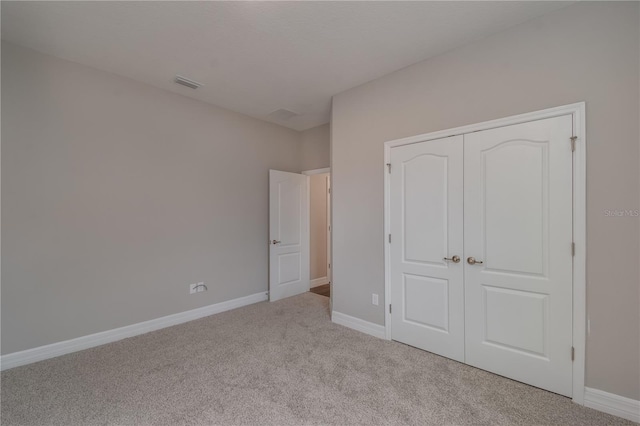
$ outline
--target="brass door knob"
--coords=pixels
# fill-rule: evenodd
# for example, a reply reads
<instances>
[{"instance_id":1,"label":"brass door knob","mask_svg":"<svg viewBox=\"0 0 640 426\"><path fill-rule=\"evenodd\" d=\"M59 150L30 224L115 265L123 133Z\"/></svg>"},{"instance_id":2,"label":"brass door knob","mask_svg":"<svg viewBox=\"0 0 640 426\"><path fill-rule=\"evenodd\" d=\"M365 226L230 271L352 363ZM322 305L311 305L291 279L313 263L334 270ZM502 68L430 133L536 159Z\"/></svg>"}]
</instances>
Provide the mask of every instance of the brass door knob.
<instances>
[{"instance_id":1,"label":"brass door knob","mask_svg":"<svg viewBox=\"0 0 640 426\"><path fill-rule=\"evenodd\" d=\"M461 259L460 258L459 256L455 255L450 258L445 257L444 260L447 261L452 261L454 263L459 263Z\"/></svg>"},{"instance_id":2,"label":"brass door knob","mask_svg":"<svg viewBox=\"0 0 640 426\"><path fill-rule=\"evenodd\" d=\"M479 264L483 264L483 261L476 260L474 257L468 257L467 259L467 263L471 265Z\"/></svg>"}]
</instances>

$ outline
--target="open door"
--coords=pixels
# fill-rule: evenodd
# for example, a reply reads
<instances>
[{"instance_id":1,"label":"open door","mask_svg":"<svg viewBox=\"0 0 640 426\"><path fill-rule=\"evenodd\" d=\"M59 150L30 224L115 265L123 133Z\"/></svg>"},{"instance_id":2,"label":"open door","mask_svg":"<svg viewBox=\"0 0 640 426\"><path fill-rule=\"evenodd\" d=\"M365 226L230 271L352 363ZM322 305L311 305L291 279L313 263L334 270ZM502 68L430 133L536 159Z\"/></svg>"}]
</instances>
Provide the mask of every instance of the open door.
<instances>
[{"instance_id":1,"label":"open door","mask_svg":"<svg viewBox=\"0 0 640 426\"><path fill-rule=\"evenodd\" d=\"M269 196L270 210L270 239L269 243L270 249L269 295L270 301L274 301L309 291L310 282L309 255L309 202L308 177L304 175L274 170L270 170L269 174L270 188Z\"/></svg>"}]
</instances>

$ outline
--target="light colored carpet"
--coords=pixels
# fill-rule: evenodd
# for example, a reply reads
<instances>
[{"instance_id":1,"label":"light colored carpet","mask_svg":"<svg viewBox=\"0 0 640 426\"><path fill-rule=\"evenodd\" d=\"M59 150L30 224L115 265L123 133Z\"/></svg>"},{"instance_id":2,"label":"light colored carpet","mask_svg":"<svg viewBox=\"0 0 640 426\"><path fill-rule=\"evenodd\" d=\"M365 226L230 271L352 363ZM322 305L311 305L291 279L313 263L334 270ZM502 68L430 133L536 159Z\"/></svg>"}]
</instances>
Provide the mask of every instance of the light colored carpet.
<instances>
[{"instance_id":1,"label":"light colored carpet","mask_svg":"<svg viewBox=\"0 0 640 426\"><path fill-rule=\"evenodd\" d=\"M264 302L99 347L2 372L2 425L230 425L375 424L396 425L464 424L475 425L531 424L611 425L632 423L572 403L569 399L522 384L401 344L378 339L329 322L328 298L309 293L273 303Z\"/></svg>"}]
</instances>

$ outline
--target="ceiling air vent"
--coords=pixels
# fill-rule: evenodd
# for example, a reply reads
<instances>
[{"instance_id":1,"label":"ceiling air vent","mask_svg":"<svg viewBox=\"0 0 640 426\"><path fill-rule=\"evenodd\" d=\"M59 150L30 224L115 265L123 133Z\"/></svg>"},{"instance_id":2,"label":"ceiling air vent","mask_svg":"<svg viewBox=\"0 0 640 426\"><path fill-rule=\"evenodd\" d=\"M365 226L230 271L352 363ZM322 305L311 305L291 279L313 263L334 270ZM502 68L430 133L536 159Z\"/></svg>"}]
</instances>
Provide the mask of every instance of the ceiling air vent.
<instances>
[{"instance_id":1,"label":"ceiling air vent","mask_svg":"<svg viewBox=\"0 0 640 426\"><path fill-rule=\"evenodd\" d=\"M300 115L299 114L289 110L285 109L279 109L269 114L268 117L281 121L286 121L292 118L293 117Z\"/></svg>"},{"instance_id":2,"label":"ceiling air vent","mask_svg":"<svg viewBox=\"0 0 640 426\"><path fill-rule=\"evenodd\" d=\"M174 82L181 85L188 87L192 89L196 89L202 86L202 84L193 80L188 79L179 75L176 75Z\"/></svg>"}]
</instances>

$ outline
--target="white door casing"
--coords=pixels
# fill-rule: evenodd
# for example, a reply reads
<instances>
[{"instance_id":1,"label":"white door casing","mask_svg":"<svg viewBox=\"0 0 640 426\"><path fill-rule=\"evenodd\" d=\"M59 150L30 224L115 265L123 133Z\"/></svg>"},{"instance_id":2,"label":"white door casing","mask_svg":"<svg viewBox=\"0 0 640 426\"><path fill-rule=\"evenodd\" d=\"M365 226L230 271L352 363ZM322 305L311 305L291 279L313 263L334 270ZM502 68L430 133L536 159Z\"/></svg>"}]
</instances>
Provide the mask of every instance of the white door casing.
<instances>
[{"instance_id":1,"label":"white door casing","mask_svg":"<svg viewBox=\"0 0 640 426\"><path fill-rule=\"evenodd\" d=\"M330 283L332 282L332 274L331 255L332 233L331 201L331 175L329 174L326 178L326 186L327 190L326 197L326 201L327 209L326 207L327 229L327 269L327 278Z\"/></svg>"},{"instance_id":2,"label":"white door casing","mask_svg":"<svg viewBox=\"0 0 640 426\"><path fill-rule=\"evenodd\" d=\"M392 242L391 247L391 275L392 339L459 361L464 361L464 304L463 277L464 265L460 260L463 254L463 136L446 138L391 149L391 164L394 169L390 181L391 209L390 213Z\"/></svg>"},{"instance_id":3,"label":"white door casing","mask_svg":"<svg viewBox=\"0 0 640 426\"><path fill-rule=\"evenodd\" d=\"M308 176L274 170L269 170L269 248L269 300L273 301L292 296L308 291L310 283L309 250L309 191Z\"/></svg>"},{"instance_id":4,"label":"white door casing","mask_svg":"<svg viewBox=\"0 0 640 426\"><path fill-rule=\"evenodd\" d=\"M464 222L466 334L466 363L514 379L568 396L572 394L572 156L570 140L572 135L572 120L570 115L498 128L464 135ZM483 263L470 264L467 260L470 256Z\"/></svg>"}]
</instances>

